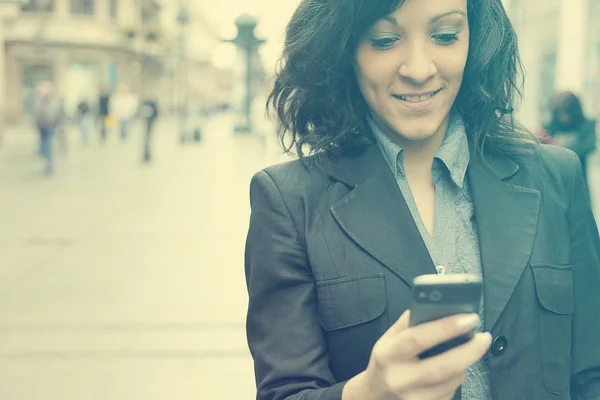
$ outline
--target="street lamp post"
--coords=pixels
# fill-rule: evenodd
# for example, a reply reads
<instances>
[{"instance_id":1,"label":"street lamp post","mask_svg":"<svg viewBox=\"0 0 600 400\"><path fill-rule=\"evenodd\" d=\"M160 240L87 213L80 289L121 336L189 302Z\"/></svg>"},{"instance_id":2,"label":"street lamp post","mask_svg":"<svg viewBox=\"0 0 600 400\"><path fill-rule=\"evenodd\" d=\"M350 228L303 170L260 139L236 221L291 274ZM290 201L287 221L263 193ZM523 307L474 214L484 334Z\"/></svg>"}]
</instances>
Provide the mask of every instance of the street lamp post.
<instances>
[{"instance_id":1,"label":"street lamp post","mask_svg":"<svg viewBox=\"0 0 600 400\"><path fill-rule=\"evenodd\" d=\"M238 31L237 38L225 41L234 43L239 49L245 53L245 61L246 65L245 78L245 93L242 111L242 119L235 127L235 132L242 132L246 133L252 131L251 109L252 97L253 61L259 46L266 41L255 37L254 30L258 23L256 18L247 14L242 14L235 21Z\"/></svg>"},{"instance_id":2,"label":"street lamp post","mask_svg":"<svg viewBox=\"0 0 600 400\"><path fill-rule=\"evenodd\" d=\"M180 10L177 16L177 21L180 27L179 41L180 61L179 70L182 75L179 84L179 86L183 92L182 100L183 104L180 113L179 123L180 143L185 143L187 126L189 101L189 75L187 59L187 47L185 30L190 21L189 12L188 8L180 2Z\"/></svg>"},{"instance_id":3,"label":"street lamp post","mask_svg":"<svg viewBox=\"0 0 600 400\"><path fill-rule=\"evenodd\" d=\"M3 50L4 49L5 41L4 25L6 21L12 21L16 20L19 14L19 7L17 7L23 3L19 0L0 0L0 45ZM0 51L0 137L6 116L5 109L6 102L5 79L5 59L6 55L4 50Z\"/></svg>"}]
</instances>

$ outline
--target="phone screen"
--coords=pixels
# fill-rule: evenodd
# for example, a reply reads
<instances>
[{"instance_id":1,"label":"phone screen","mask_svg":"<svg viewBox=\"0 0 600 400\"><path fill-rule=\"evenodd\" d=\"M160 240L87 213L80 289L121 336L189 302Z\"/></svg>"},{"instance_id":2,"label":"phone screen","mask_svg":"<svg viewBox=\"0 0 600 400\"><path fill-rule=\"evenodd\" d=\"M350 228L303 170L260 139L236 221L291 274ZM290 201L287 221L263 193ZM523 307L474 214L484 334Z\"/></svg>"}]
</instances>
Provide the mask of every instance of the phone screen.
<instances>
[{"instance_id":1,"label":"phone screen","mask_svg":"<svg viewBox=\"0 0 600 400\"><path fill-rule=\"evenodd\" d=\"M457 314L479 313L482 291L482 282L480 276L469 274L451 274L449 275L425 275L415 278L412 289L411 302L411 326L417 325ZM440 354L452 348L465 343L473 337L474 331L468 335L456 338L435 347L421 354L420 358L425 358Z\"/></svg>"}]
</instances>

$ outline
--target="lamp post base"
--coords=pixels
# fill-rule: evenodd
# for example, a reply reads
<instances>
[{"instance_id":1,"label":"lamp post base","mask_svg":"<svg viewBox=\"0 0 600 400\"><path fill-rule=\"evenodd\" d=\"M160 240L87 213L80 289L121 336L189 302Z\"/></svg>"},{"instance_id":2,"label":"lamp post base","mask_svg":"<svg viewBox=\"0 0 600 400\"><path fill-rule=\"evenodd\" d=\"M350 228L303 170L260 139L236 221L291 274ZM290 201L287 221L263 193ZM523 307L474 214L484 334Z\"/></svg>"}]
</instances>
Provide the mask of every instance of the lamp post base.
<instances>
[{"instance_id":1,"label":"lamp post base","mask_svg":"<svg viewBox=\"0 0 600 400\"><path fill-rule=\"evenodd\" d=\"M241 134L249 134L252 130L251 126L250 126L246 124L239 124L234 127L234 133Z\"/></svg>"}]
</instances>

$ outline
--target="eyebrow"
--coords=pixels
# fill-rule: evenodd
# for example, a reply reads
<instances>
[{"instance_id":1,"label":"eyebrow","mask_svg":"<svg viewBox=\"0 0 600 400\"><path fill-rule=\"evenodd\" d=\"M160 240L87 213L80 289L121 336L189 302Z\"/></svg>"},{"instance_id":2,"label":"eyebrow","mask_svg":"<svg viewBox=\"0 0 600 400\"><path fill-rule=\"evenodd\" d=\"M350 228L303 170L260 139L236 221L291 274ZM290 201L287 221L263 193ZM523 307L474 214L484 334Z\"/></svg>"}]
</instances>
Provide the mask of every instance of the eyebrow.
<instances>
[{"instance_id":1,"label":"eyebrow","mask_svg":"<svg viewBox=\"0 0 600 400\"><path fill-rule=\"evenodd\" d=\"M462 16L466 18L467 14L463 11L459 9L453 9L455 10L448 11L448 12L437 15L430 20L429 25L432 25L439 21L439 20L451 15L457 14ZM388 16L383 17L382 19L391 23L394 25L399 26L399 24L397 20L393 17L388 15Z\"/></svg>"},{"instance_id":2,"label":"eyebrow","mask_svg":"<svg viewBox=\"0 0 600 400\"><path fill-rule=\"evenodd\" d=\"M436 15L438 16L433 17L429 23L431 25L437 22L441 19L451 15L457 14L462 16L466 18L467 14L462 10L458 9L455 9L448 12L442 14Z\"/></svg>"}]
</instances>

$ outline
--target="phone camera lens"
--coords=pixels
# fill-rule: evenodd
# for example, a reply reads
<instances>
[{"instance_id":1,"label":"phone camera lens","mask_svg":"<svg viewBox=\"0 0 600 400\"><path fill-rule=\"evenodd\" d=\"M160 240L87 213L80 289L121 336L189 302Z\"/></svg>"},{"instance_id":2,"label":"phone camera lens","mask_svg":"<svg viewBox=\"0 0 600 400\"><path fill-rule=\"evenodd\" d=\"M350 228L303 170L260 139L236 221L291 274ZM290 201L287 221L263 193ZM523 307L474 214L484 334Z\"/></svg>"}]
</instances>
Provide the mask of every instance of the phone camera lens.
<instances>
[{"instance_id":1,"label":"phone camera lens","mask_svg":"<svg viewBox=\"0 0 600 400\"><path fill-rule=\"evenodd\" d=\"M440 291L434 290L429 295L429 299L434 302L439 302L442 298L442 294Z\"/></svg>"}]
</instances>

